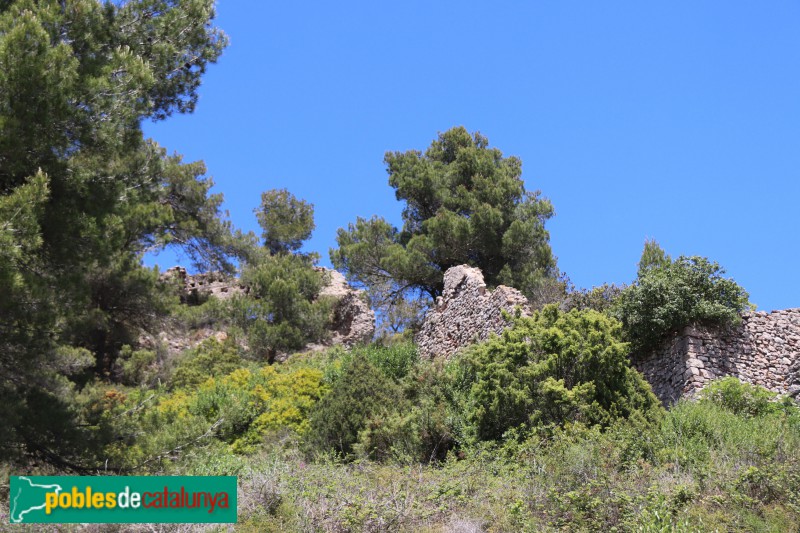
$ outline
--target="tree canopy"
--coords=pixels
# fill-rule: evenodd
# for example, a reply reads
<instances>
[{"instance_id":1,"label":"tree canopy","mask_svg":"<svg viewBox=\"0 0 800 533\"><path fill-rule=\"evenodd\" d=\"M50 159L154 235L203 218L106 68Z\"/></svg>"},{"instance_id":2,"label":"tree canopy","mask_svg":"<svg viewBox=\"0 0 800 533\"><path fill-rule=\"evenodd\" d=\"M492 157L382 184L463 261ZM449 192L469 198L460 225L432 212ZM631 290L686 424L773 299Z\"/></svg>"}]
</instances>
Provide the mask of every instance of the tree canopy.
<instances>
[{"instance_id":1,"label":"tree canopy","mask_svg":"<svg viewBox=\"0 0 800 533\"><path fill-rule=\"evenodd\" d=\"M169 245L179 245L198 263L231 270L230 255L239 252L239 244L220 212L221 196L210 194L211 181L202 162L186 163L143 136L140 124L145 119L157 120L194 110L202 74L219 56L228 40L213 24L213 0L133 0L124 2L11 0L0 3L0 300L0 404L8 410L0 454L21 450L54 460L54 448L63 451L58 460L68 462L66 442L75 437L66 400L86 369L106 374L122 346L130 342L166 302L157 285L157 273L141 266L142 253Z\"/></svg>"},{"instance_id":2,"label":"tree canopy","mask_svg":"<svg viewBox=\"0 0 800 533\"><path fill-rule=\"evenodd\" d=\"M740 320L740 313L749 307L748 293L732 279L724 277L725 271L719 264L704 257L695 256L689 257L681 256L673 261L655 241L646 241L640 262L638 276L635 282L623 290L616 299L613 312L622 323L624 332L635 353L646 354L659 347L666 337L693 323L716 325L737 324Z\"/></svg>"},{"instance_id":3,"label":"tree canopy","mask_svg":"<svg viewBox=\"0 0 800 533\"><path fill-rule=\"evenodd\" d=\"M303 242L309 238L315 227L313 216L313 205L297 198L286 189L274 189L262 193L261 205L255 210L259 224L263 228L262 236L265 246L272 254L293 252L299 250Z\"/></svg>"},{"instance_id":4,"label":"tree canopy","mask_svg":"<svg viewBox=\"0 0 800 533\"><path fill-rule=\"evenodd\" d=\"M465 263L481 268L489 285L508 284L531 295L542 282L553 278L557 273L545 223L554 213L551 203L537 192L527 192L521 177L522 163L517 157L504 157L500 150L489 146L489 140L478 133L470 134L464 127L457 127L440 134L425 151L388 152L385 157L390 186L395 189L397 199L405 204L402 215L403 227L398 229L381 217L360 218L337 232L338 249L331 249L331 258L335 266L346 273L350 280L361 283L390 301L406 292L415 290L432 298L440 295L443 288L443 273L450 267Z\"/></svg>"}]
</instances>

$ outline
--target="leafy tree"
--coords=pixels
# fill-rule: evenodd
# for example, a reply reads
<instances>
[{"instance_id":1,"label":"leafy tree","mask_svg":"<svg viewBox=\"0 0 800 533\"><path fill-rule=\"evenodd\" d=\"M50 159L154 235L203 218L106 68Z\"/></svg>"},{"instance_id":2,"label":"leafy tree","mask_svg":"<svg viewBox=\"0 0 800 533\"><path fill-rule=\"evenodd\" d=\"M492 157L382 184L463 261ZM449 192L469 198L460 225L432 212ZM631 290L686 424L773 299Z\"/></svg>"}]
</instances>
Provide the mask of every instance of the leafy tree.
<instances>
[{"instance_id":1,"label":"leafy tree","mask_svg":"<svg viewBox=\"0 0 800 533\"><path fill-rule=\"evenodd\" d=\"M443 288L443 273L450 267L465 263L481 268L489 285L508 284L531 294L544 282L556 277L556 263L549 245L549 236L543 225L553 214L553 206L537 192L527 192L521 178L521 161L515 157L504 157L500 150L489 147L488 139L477 133L471 135L461 126L440 134L426 151L388 152L385 157L390 184L395 190L397 199L404 202L402 229L396 228L381 217L362 218L337 232L338 249L331 249L331 258L336 268L345 272L349 279L388 295L387 301L415 291L431 298L439 297Z\"/></svg>"},{"instance_id":2,"label":"leafy tree","mask_svg":"<svg viewBox=\"0 0 800 533\"><path fill-rule=\"evenodd\" d=\"M749 307L747 292L733 280L723 277L725 271L717 263L698 256L688 257L682 256L671 262L665 253L657 251L649 241L645 247L637 280L623 291L617 300L614 312L623 324L623 329L635 353L644 355L659 347L665 338L692 323L700 323L720 326L737 324L740 320L740 313Z\"/></svg>"},{"instance_id":3,"label":"leafy tree","mask_svg":"<svg viewBox=\"0 0 800 533\"><path fill-rule=\"evenodd\" d=\"M172 244L182 246L196 261L231 270L228 254L240 252L244 236L233 236L229 223L220 218L221 197L208 194L212 183L201 163L186 164L143 136L140 125L143 119L157 120L194 110L201 76L226 46L226 37L210 23L214 17L213 0L134 0L123 2L12 0L0 3L0 234L0 396L9 412L0 454L32 453L63 466L78 468L82 445L70 408L75 386L90 367L108 376L118 352L164 307L155 272L140 266L143 252Z\"/></svg>"},{"instance_id":4,"label":"leafy tree","mask_svg":"<svg viewBox=\"0 0 800 533\"><path fill-rule=\"evenodd\" d=\"M514 326L483 344L476 345L454 363L458 405L464 417L466 437L480 440L500 440L507 431L525 425L553 424L560 425L569 422L606 426L618 418L637 416L650 417L656 413L658 401L641 375L629 366L626 344L620 341L620 324L610 317L592 310L561 312L552 304L528 318L517 319Z\"/></svg>"},{"instance_id":5,"label":"leafy tree","mask_svg":"<svg viewBox=\"0 0 800 533\"><path fill-rule=\"evenodd\" d=\"M264 241L264 245L272 254L294 252L300 249L302 242L309 238L315 227L313 218L314 210L313 205L298 199L286 189L274 189L263 193L260 207L255 210L259 224L263 229L262 237Z\"/></svg>"}]
</instances>

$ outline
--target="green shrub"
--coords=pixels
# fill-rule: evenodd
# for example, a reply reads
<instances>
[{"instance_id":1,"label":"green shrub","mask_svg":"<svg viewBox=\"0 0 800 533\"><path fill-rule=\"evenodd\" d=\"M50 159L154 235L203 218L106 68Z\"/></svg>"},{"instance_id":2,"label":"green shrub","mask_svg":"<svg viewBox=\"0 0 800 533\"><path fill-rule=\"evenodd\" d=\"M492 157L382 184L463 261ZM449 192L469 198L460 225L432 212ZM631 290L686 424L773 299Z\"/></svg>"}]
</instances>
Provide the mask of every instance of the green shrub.
<instances>
[{"instance_id":1,"label":"green shrub","mask_svg":"<svg viewBox=\"0 0 800 533\"><path fill-rule=\"evenodd\" d=\"M386 377L398 382L407 376L419 361L419 357L415 345L407 340L386 346L378 343L374 343L364 346L357 346L348 351L337 347L330 350L333 363L328 370L329 377L332 382L340 376L346 366L355 358L362 357L377 369L381 371Z\"/></svg>"},{"instance_id":2,"label":"green shrub","mask_svg":"<svg viewBox=\"0 0 800 533\"><path fill-rule=\"evenodd\" d=\"M330 391L315 407L311 416L309 444L318 451L333 450L346 457L352 454L360 432L367 428L370 419L391 410L400 399L399 389L389 378L378 369L362 354L357 354L343 366L341 374L333 383Z\"/></svg>"},{"instance_id":3,"label":"green shrub","mask_svg":"<svg viewBox=\"0 0 800 533\"><path fill-rule=\"evenodd\" d=\"M605 284L588 289L575 290L568 293L560 307L568 311L574 309L581 310L592 309L600 312L607 313L611 312L620 294L624 290L624 286L605 283Z\"/></svg>"},{"instance_id":4,"label":"green shrub","mask_svg":"<svg viewBox=\"0 0 800 533\"><path fill-rule=\"evenodd\" d=\"M395 403L390 409L370 418L365 429L360 432L358 443L354 448L357 454L374 460L383 461L388 460L399 463L425 463L443 460L456 443L453 423L455 418L448 393L450 386L448 376L443 372L442 365L432 362L418 363L401 383L404 399Z\"/></svg>"},{"instance_id":5,"label":"green shrub","mask_svg":"<svg viewBox=\"0 0 800 533\"><path fill-rule=\"evenodd\" d=\"M221 343L216 338L209 338L182 355L174 371L170 384L173 389L196 386L204 382L210 377L221 376L232 372L243 365L238 347L230 338Z\"/></svg>"},{"instance_id":6,"label":"green shrub","mask_svg":"<svg viewBox=\"0 0 800 533\"><path fill-rule=\"evenodd\" d=\"M699 401L681 401L672 408L662 422L658 436L659 462L674 464L684 468L703 470L716 455L743 464L751 464L755 459L766 465L777 459L784 460L788 459L793 468L800 469L800 463L796 459L796 450L800 448L800 420L797 416L798 407L789 405L775 404L775 409L758 410L756 415L735 412L717 399L703 399Z\"/></svg>"},{"instance_id":7,"label":"green shrub","mask_svg":"<svg viewBox=\"0 0 800 533\"><path fill-rule=\"evenodd\" d=\"M400 380L407 376L419 359L416 347L412 342L403 342L386 346L376 345L372 345L367 348L362 348L354 350L357 354L361 349L373 365L374 365L388 377L396 381Z\"/></svg>"},{"instance_id":8,"label":"green shrub","mask_svg":"<svg viewBox=\"0 0 800 533\"><path fill-rule=\"evenodd\" d=\"M738 415L753 417L775 413L791 407L791 402L778 402L778 395L762 387L742 382L734 377L727 377L714 381L704 387L701 393L701 401L707 401L712 402Z\"/></svg>"},{"instance_id":9,"label":"green shrub","mask_svg":"<svg viewBox=\"0 0 800 533\"><path fill-rule=\"evenodd\" d=\"M500 440L508 430L526 424L563 424L569 421L581 422L588 425L607 425L620 417L625 418L637 413L650 416L657 412L657 401L649 386L637 372L629 366L626 344L619 340L619 322L593 310L561 312L554 306L548 306L530 318L517 319L514 326L499 336L470 349L454 363L455 387L465 422L466 438L485 440Z\"/></svg>"},{"instance_id":10,"label":"green shrub","mask_svg":"<svg viewBox=\"0 0 800 533\"><path fill-rule=\"evenodd\" d=\"M626 288L618 297L614 313L623 325L623 330L635 353L645 355L660 346L668 336L693 323L716 325L733 325L740 322L740 313L749 307L747 292L732 280L722 276L726 272L716 263L702 257L681 257L676 260L643 265L634 284Z\"/></svg>"},{"instance_id":11,"label":"green shrub","mask_svg":"<svg viewBox=\"0 0 800 533\"><path fill-rule=\"evenodd\" d=\"M156 390L138 389L120 390L97 384L85 388L81 395L82 416L95 434L94 440L104 447L101 456L109 468L136 469L150 472L170 468L171 462L200 447L222 445L226 447L226 454L248 454L262 447L265 439L274 435L302 434L308 430L310 411L325 391L322 371L308 366L272 365L257 369L239 368L226 375L208 378L196 388L182 387L167 393L163 387ZM219 464L220 470L241 462L227 459Z\"/></svg>"},{"instance_id":12,"label":"green shrub","mask_svg":"<svg viewBox=\"0 0 800 533\"><path fill-rule=\"evenodd\" d=\"M159 369L156 363L157 359L157 355L155 351L145 350L134 350L128 345L123 345L120 351L118 358L115 363L119 376L120 381L127 385L152 385L155 377L158 373Z\"/></svg>"},{"instance_id":13,"label":"green shrub","mask_svg":"<svg viewBox=\"0 0 800 533\"><path fill-rule=\"evenodd\" d=\"M207 421L222 420L218 433L221 439L231 443L234 451L242 453L253 452L268 433L279 431L292 431L302 434L308 429L311 410L324 392L321 371L308 367L285 367L270 365L253 372L247 369L239 369L219 379L212 378L203 383L195 393L188 398L187 405L190 412L203 416Z\"/></svg>"}]
</instances>

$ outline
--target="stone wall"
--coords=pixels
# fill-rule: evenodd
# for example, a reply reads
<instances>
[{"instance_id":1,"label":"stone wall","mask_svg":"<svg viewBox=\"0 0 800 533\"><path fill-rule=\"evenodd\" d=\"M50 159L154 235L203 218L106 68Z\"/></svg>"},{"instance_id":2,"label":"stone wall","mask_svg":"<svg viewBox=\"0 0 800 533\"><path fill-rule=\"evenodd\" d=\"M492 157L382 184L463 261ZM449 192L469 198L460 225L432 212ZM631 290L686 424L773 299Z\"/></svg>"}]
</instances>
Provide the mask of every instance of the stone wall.
<instances>
[{"instance_id":1,"label":"stone wall","mask_svg":"<svg viewBox=\"0 0 800 533\"><path fill-rule=\"evenodd\" d=\"M800 399L800 308L779 311L746 313L738 327L723 329L690 326L667 342L660 350L635 364L663 403L670 404L683 397L692 395L713 379L732 375L743 381L763 386L773 391ZM502 310L513 312L518 306L526 316L531 313L529 303L519 291L502 285L493 291L487 291L481 270L464 265L448 269L444 276L444 293L425 317L416 339L422 357L449 356L467 345L487 339L491 333L499 333L510 325L502 316Z\"/></svg>"},{"instance_id":2,"label":"stone wall","mask_svg":"<svg viewBox=\"0 0 800 533\"><path fill-rule=\"evenodd\" d=\"M681 397L691 396L713 379L726 376L734 376L746 382L763 386L772 391L796 397L800 394L800 308L769 312L746 313L739 327L725 329L689 326L672 339L660 350L635 364L664 404L671 404Z\"/></svg>"},{"instance_id":3,"label":"stone wall","mask_svg":"<svg viewBox=\"0 0 800 533\"><path fill-rule=\"evenodd\" d=\"M165 271L161 276L161 280L171 280L179 285L181 299L182 303L197 304L212 296L222 299L226 299L238 294L247 294L248 288L239 283L238 279L216 272L209 272L190 275L184 267L176 266Z\"/></svg>"},{"instance_id":4,"label":"stone wall","mask_svg":"<svg viewBox=\"0 0 800 533\"><path fill-rule=\"evenodd\" d=\"M530 315L530 307L528 301L518 290L504 286L499 286L493 291L487 290L482 273L478 268L462 265L448 269L444 275L444 287L443 296L437 299L436 305L426 313L420 330L415 338L420 356L430 358L437 356L449 356L467 345L487 339L491 333L501 333L509 324L502 316L503 310L513 314L518 306L524 315Z\"/></svg>"},{"instance_id":5,"label":"stone wall","mask_svg":"<svg viewBox=\"0 0 800 533\"><path fill-rule=\"evenodd\" d=\"M322 272L326 277L326 284L320 292L320 297L332 297L338 299L333 311L331 344L337 344L349 347L359 343L365 343L371 341L375 332L375 314L368 304L364 292L353 288L347 283L345 277L338 271L315 266L316 270Z\"/></svg>"}]
</instances>

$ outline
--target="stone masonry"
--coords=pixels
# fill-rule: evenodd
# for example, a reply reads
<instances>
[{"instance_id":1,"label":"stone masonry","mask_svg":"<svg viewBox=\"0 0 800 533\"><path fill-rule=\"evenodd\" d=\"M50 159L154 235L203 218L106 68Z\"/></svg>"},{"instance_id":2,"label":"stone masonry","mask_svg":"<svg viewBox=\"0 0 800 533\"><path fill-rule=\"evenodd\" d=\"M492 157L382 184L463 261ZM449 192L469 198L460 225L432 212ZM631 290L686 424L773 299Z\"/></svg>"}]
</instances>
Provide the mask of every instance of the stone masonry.
<instances>
[{"instance_id":1,"label":"stone masonry","mask_svg":"<svg viewBox=\"0 0 800 533\"><path fill-rule=\"evenodd\" d=\"M742 381L763 386L769 390L797 398L800 393L800 308L776 311L743 314L741 326L725 329L689 326L649 357L637 362L636 366L651 385L655 393L664 404L671 404L681 397L691 396L713 379L726 376L735 376Z\"/></svg>"},{"instance_id":2,"label":"stone masonry","mask_svg":"<svg viewBox=\"0 0 800 533\"><path fill-rule=\"evenodd\" d=\"M760 385L770 390L800 399L800 308L777 311L746 313L738 327L724 329L690 326L677 334L659 350L635 364L664 404L674 403L678 398L691 396L711 380L726 376L734 376L745 382ZM501 286L493 291L487 291L480 269L462 265L448 269L444 276L444 293L425 317L416 339L422 357L449 356L469 344L487 339L491 333L499 333L510 325L502 316L503 310L513 313L518 306L526 316L530 314L530 304L520 292L512 288Z\"/></svg>"},{"instance_id":3,"label":"stone masonry","mask_svg":"<svg viewBox=\"0 0 800 533\"><path fill-rule=\"evenodd\" d=\"M485 340L493 333L501 333L510 323L502 317L503 310L513 314L518 307L525 316L531 315L529 302L518 290L504 286L499 286L493 291L487 291L482 272L478 269L463 264L447 270L444 275L444 287L443 296L438 298L435 306L426 313L422 326L415 339L418 345L420 357L449 356L461 348L473 343Z\"/></svg>"},{"instance_id":4,"label":"stone masonry","mask_svg":"<svg viewBox=\"0 0 800 533\"><path fill-rule=\"evenodd\" d=\"M175 266L165 271L161 276L161 280L173 280L179 284L181 300L184 303L196 304L201 302L209 296L214 296L220 299L227 299L237 294L246 294L249 290L236 279L218 272L209 272L190 275L184 267Z\"/></svg>"}]
</instances>

